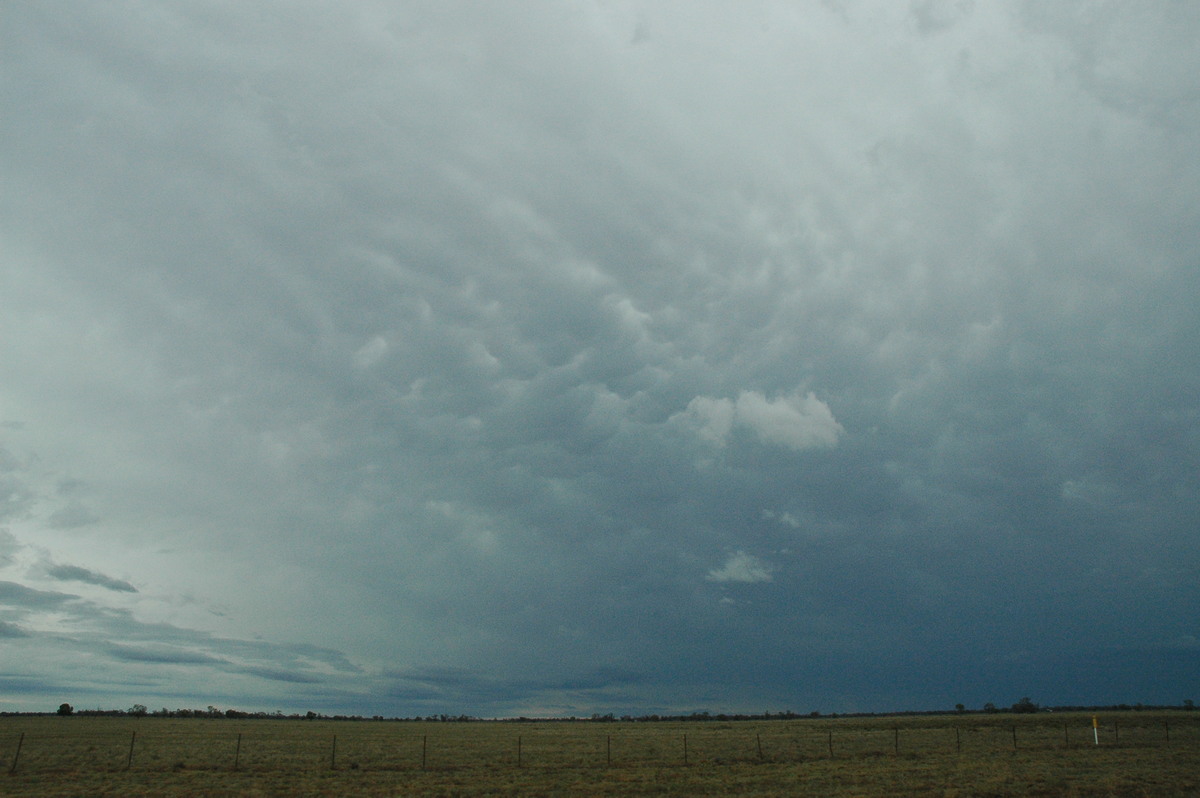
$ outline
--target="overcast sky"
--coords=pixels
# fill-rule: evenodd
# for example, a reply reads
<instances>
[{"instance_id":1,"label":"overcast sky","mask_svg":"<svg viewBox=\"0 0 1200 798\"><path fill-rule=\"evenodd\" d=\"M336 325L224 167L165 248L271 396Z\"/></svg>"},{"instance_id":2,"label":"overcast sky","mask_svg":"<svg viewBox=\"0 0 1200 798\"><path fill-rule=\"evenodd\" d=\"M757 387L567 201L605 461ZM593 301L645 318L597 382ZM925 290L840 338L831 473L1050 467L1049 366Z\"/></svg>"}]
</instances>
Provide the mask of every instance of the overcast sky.
<instances>
[{"instance_id":1,"label":"overcast sky","mask_svg":"<svg viewBox=\"0 0 1200 798\"><path fill-rule=\"evenodd\" d=\"M0 710L205 706L397 716L936 709L997 703L1179 703L1200 694L1200 4L1185 2L522 0L518 2L6 1L0 10Z\"/></svg>"}]
</instances>

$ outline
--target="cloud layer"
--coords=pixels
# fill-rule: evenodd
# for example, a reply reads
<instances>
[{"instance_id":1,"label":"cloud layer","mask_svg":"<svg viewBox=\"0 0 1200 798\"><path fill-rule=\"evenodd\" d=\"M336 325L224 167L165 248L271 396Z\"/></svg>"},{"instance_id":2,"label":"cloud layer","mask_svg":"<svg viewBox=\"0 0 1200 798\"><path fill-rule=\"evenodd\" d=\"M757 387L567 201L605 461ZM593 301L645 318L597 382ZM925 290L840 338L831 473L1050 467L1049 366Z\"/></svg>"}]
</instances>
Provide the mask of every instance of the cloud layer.
<instances>
[{"instance_id":1,"label":"cloud layer","mask_svg":"<svg viewBox=\"0 0 1200 798\"><path fill-rule=\"evenodd\" d=\"M59 703L185 705L406 715L928 708L1015 702L1180 702L1198 689L1200 360L1196 50L1200 13L1187 4L1001 3L642 3L186 3L10 4L0 32L0 527L0 698L7 709L51 709Z\"/></svg>"}]
</instances>

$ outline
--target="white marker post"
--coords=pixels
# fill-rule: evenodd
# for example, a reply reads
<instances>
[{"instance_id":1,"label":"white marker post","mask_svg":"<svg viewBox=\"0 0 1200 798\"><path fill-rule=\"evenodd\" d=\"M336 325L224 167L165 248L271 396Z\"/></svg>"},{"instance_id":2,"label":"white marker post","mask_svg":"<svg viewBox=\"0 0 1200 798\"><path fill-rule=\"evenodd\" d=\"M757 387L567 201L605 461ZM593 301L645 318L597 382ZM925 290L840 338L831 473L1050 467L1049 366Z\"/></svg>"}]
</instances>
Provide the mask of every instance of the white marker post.
<instances>
[{"instance_id":1,"label":"white marker post","mask_svg":"<svg viewBox=\"0 0 1200 798\"><path fill-rule=\"evenodd\" d=\"M1098 716L1094 715L1092 721L1093 719L1093 728L1095 745L1099 745L1098 734Z\"/></svg>"}]
</instances>

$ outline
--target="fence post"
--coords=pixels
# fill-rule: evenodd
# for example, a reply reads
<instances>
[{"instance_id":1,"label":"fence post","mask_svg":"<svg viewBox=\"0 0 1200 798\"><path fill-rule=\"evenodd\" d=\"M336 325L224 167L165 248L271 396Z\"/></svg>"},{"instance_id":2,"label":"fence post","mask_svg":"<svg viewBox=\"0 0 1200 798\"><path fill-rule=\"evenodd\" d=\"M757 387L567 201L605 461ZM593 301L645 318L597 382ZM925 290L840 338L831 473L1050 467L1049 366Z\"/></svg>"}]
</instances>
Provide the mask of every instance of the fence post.
<instances>
[{"instance_id":1,"label":"fence post","mask_svg":"<svg viewBox=\"0 0 1200 798\"><path fill-rule=\"evenodd\" d=\"M606 764L611 765L611 735L606 736Z\"/></svg>"},{"instance_id":2,"label":"fence post","mask_svg":"<svg viewBox=\"0 0 1200 798\"><path fill-rule=\"evenodd\" d=\"M422 771L426 770L427 760L427 735L423 735L422 740L421 763L421 767Z\"/></svg>"},{"instance_id":3,"label":"fence post","mask_svg":"<svg viewBox=\"0 0 1200 798\"><path fill-rule=\"evenodd\" d=\"M831 760L834 756L833 741L832 729L828 733L828 745L829 753Z\"/></svg>"},{"instance_id":4,"label":"fence post","mask_svg":"<svg viewBox=\"0 0 1200 798\"><path fill-rule=\"evenodd\" d=\"M131 737L127 759L126 770L129 770L131 766L135 740L136 740L136 731L133 731Z\"/></svg>"},{"instance_id":5,"label":"fence post","mask_svg":"<svg viewBox=\"0 0 1200 798\"><path fill-rule=\"evenodd\" d=\"M242 733L239 733L237 737L237 741L235 749L235 759L233 767L235 771L238 769L240 756L240 749L242 738Z\"/></svg>"},{"instance_id":6,"label":"fence post","mask_svg":"<svg viewBox=\"0 0 1200 798\"><path fill-rule=\"evenodd\" d=\"M9 774L11 775L15 773L25 734L23 731L20 735L12 763L9 770Z\"/></svg>"},{"instance_id":7,"label":"fence post","mask_svg":"<svg viewBox=\"0 0 1200 798\"><path fill-rule=\"evenodd\" d=\"M961 754L961 732L960 730L956 725L955 729L956 737L956 752Z\"/></svg>"},{"instance_id":8,"label":"fence post","mask_svg":"<svg viewBox=\"0 0 1200 798\"><path fill-rule=\"evenodd\" d=\"M894 730L894 753L897 757L899 753L899 727L897 726Z\"/></svg>"},{"instance_id":9,"label":"fence post","mask_svg":"<svg viewBox=\"0 0 1200 798\"><path fill-rule=\"evenodd\" d=\"M1165 741L1167 746L1170 747L1170 740L1169 721L1164 719L1164 723Z\"/></svg>"},{"instance_id":10,"label":"fence post","mask_svg":"<svg viewBox=\"0 0 1200 798\"><path fill-rule=\"evenodd\" d=\"M518 735L517 740L517 767L520 768L522 764L522 739L520 735Z\"/></svg>"},{"instance_id":11,"label":"fence post","mask_svg":"<svg viewBox=\"0 0 1200 798\"><path fill-rule=\"evenodd\" d=\"M763 759L763 752L761 740L761 734L756 734L757 751L759 760Z\"/></svg>"},{"instance_id":12,"label":"fence post","mask_svg":"<svg viewBox=\"0 0 1200 798\"><path fill-rule=\"evenodd\" d=\"M688 751L687 736L685 733L683 736L683 761L684 765L688 765Z\"/></svg>"},{"instance_id":13,"label":"fence post","mask_svg":"<svg viewBox=\"0 0 1200 798\"><path fill-rule=\"evenodd\" d=\"M336 769L336 755L337 747L336 749L337 735L334 733L332 741L331 760L330 764L331 770Z\"/></svg>"}]
</instances>

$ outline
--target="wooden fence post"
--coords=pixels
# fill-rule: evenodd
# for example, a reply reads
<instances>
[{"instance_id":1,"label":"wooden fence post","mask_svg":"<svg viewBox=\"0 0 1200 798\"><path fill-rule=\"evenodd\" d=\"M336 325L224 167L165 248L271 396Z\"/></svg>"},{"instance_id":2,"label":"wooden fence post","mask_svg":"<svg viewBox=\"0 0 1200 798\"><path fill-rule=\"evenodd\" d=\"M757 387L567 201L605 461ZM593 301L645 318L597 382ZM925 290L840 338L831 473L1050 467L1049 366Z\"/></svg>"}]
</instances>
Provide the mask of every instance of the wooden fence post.
<instances>
[{"instance_id":1,"label":"wooden fence post","mask_svg":"<svg viewBox=\"0 0 1200 798\"><path fill-rule=\"evenodd\" d=\"M894 730L894 754L898 756L899 752L899 727L897 726Z\"/></svg>"},{"instance_id":2,"label":"wooden fence post","mask_svg":"<svg viewBox=\"0 0 1200 798\"><path fill-rule=\"evenodd\" d=\"M961 754L961 731L956 725L955 729L956 737L956 752Z\"/></svg>"},{"instance_id":3,"label":"wooden fence post","mask_svg":"<svg viewBox=\"0 0 1200 798\"><path fill-rule=\"evenodd\" d=\"M606 764L611 765L611 735L606 736Z\"/></svg>"},{"instance_id":4,"label":"wooden fence post","mask_svg":"<svg viewBox=\"0 0 1200 798\"><path fill-rule=\"evenodd\" d=\"M1014 724L1011 728L1012 739L1013 743L1013 749L1014 751L1018 749L1017 738L1017 732L1016 727Z\"/></svg>"},{"instance_id":5,"label":"wooden fence post","mask_svg":"<svg viewBox=\"0 0 1200 798\"><path fill-rule=\"evenodd\" d=\"M683 736L683 764L686 765L688 764L688 751L687 736L685 733Z\"/></svg>"},{"instance_id":6,"label":"wooden fence post","mask_svg":"<svg viewBox=\"0 0 1200 798\"><path fill-rule=\"evenodd\" d=\"M332 742L331 759L330 764L331 770L336 769L336 753L337 749L336 745L337 741L337 736L335 733L333 736Z\"/></svg>"},{"instance_id":7,"label":"wooden fence post","mask_svg":"<svg viewBox=\"0 0 1200 798\"><path fill-rule=\"evenodd\" d=\"M423 735L422 740L421 767L422 771L426 770L427 760L427 735Z\"/></svg>"},{"instance_id":8,"label":"wooden fence post","mask_svg":"<svg viewBox=\"0 0 1200 798\"><path fill-rule=\"evenodd\" d=\"M133 731L131 737L127 759L126 770L129 770L131 766L135 740L136 740L136 731Z\"/></svg>"},{"instance_id":9,"label":"wooden fence post","mask_svg":"<svg viewBox=\"0 0 1200 798\"><path fill-rule=\"evenodd\" d=\"M25 734L23 731L20 735L18 742L9 771L10 775L14 774L16 770L19 757L23 744Z\"/></svg>"},{"instance_id":10,"label":"wooden fence post","mask_svg":"<svg viewBox=\"0 0 1200 798\"><path fill-rule=\"evenodd\" d=\"M832 729L828 733L828 745L829 753L831 760L834 756L833 741Z\"/></svg>"},{"instance_id":11,"label":"wooden fence post","mask_svg":"<svg viewBox=\"0 0 1200 798\"><path fill-rule=\"evenodd\" d=\"M233 768L236 772L239 766L240 752L241 743L242 739L242 733L239 733L237 737L237 741L235 749L235 759L234 763Z\"/></svg>"},{"instance_id":12,"label":"wooden fence post","mask_svg":"<svg viewBox=\"0 0 1200 798\"><path fill-rule=\"evenodd\" d=\"M757 751L759 760L763 759L763 752L761 740L761 734L756 734Z\"/></svg>"},{"instance_id":13,"label":"wooden fence post","mask_svg":"<svg viewBox=\"0 0 1200 798\"><path fill-rule=\"evenodd\" d=\"M517 767L520 768L522 764L522 739L520 735L518 735L517 740Z\"/></svg>"}]
</instances>

